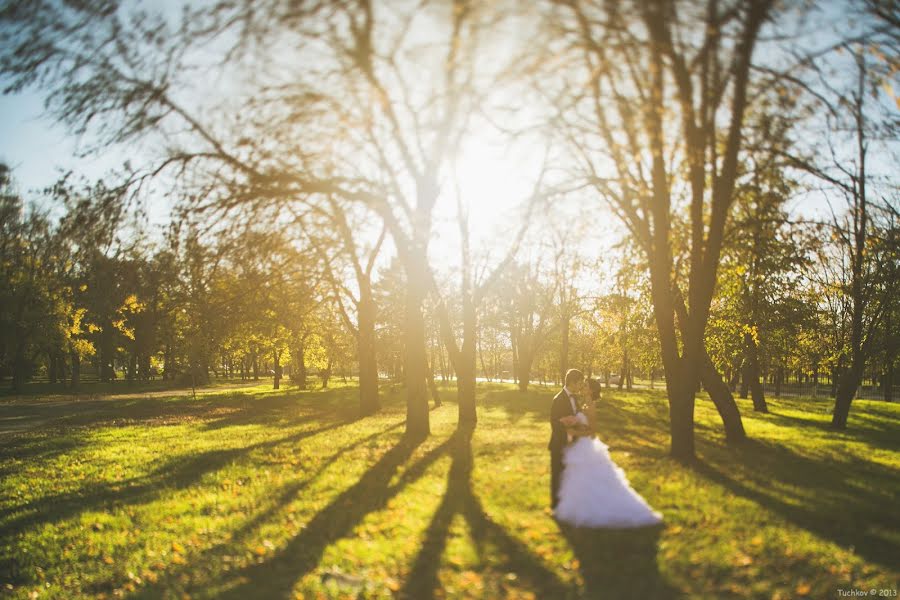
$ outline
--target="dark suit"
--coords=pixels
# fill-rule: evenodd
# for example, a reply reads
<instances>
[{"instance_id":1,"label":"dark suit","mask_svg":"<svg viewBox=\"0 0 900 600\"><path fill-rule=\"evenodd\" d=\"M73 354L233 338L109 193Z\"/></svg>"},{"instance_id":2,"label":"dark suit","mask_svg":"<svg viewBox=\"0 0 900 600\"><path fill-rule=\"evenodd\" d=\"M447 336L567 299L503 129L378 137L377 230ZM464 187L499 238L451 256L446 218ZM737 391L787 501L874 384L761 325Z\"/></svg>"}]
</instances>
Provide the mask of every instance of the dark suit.
<instances>
[{"instance_id":1,"label":"dark suit","mask_svg":"<svg viewBox=\"0 0 900 600\"><path fill-rule=\"evenodd\" d=\"M572 404L565 390L561 390L554 398L551 407L550 415L551 429L551 436L548 446L551 456L551 508L555 508L557 504L561 477L563 469L563 461L562 457L564 448L568 442L566 427L558 420L564 417L575 414L572 409ZM576 407L579 399L575 397Z\"/></svg>"}]
</instances>

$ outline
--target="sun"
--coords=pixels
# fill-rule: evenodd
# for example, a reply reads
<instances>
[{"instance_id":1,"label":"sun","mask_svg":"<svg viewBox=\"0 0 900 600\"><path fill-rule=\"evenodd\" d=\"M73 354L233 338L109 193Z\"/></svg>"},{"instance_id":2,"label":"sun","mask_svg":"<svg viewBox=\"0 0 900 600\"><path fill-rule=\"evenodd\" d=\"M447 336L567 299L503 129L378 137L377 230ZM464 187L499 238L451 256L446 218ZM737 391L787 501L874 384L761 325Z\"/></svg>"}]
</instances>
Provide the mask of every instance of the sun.
<instances>
[{"instance_id":1,"label":"sun","mask_svg":"<svg viewBox=\"0 0 900 600\"><path fill-rule=\"evenodd\" d=\"M500 242L514 235L521 209L527 201L541 175L543 152L536 144L512 145L498 134L489 132L477 132L466 139L451 167L448 184L451 188L445 196L444 209L445 217L455 218L457 207L457 194L469 217L469 229L473 246L493 240Z\"/></svg>"}]
</instances>

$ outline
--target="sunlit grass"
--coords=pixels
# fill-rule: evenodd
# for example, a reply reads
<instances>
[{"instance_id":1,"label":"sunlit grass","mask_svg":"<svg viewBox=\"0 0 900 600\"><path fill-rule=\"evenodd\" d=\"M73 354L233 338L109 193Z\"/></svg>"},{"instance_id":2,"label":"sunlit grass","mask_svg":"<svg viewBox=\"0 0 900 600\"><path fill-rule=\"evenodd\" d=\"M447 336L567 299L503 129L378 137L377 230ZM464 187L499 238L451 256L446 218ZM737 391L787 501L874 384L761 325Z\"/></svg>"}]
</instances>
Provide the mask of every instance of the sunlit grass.
<instances>
[{"instance_id":1,"label":"sunlit grass","mask_svg":"<svg viewBox=\"0 0 900 600\"><path fill-rule=\"evenodd\" d=\"M190 390L66 405L41 414L35 425L0 436L0 576L12 597L150 597L410 597L474 597L759 598L838 597L837 589L897 589L900 524L894 510L900 490L900 410L895 404L855 402L847 433L828 431L827 401L771 400L769 415L755 415L749 402L740 401L751 442L735 447L725 446L715 411L706 399L698 402L698 465L686 467L667 458L666 407L662 392L607 392L598 410L601 434L637 490L666 517L664 528L633 532L561 530L548 514L547 412L552 391L538 388L524 395L503 384L480 384L480 421L474 432L456 431L456 407L452 400L431 412L432 436L417 446L402 441L404 409L400 390L386 392L381 414L357 421L353 386L324 391L270 390L268 385L203 388L194 401Z\"/></svg>"}]
</instances>

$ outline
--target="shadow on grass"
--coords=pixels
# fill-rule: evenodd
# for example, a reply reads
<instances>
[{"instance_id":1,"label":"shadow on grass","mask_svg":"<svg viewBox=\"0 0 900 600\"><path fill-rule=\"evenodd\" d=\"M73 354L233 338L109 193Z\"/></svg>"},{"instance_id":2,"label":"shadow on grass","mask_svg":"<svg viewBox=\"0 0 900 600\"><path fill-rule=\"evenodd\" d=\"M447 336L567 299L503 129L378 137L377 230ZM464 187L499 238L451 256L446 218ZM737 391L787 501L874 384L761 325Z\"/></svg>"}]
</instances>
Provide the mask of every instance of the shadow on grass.
<instances>
[{"instance_id":1,"label":"shadow on grass","mask_svg":"<svg viewBox=\"0 0 900 600\"><path fill-rule=\"evenodd\" d=\"M734 447L704 446L702 460L693 465L694 471L735 494L753 501L800 527L824 539L828 539L845 548L853 548L855 553L874 563L894 569L900 548L890 533L900 530L900 518L886 507L894 506L900 486L900 474L890 468L862 460L840 463L808 458L786 447L757 440L750 439Z\"/></svg>"},{"instance_id":2,"label":"shadow on grass","mask_svg":"<svg viewBox=\"0 0 900 600\"><path fill-rule=\"evenodd\" d=\"M513 573L521 580L528 582L539 598L563 598L571 595L572 590L530 552L526 546L510 535L487 515L472 488L473 455L471 445L472 429L461 425L449 440L453 460L449 469L447 490L426 532L422 547L414 562L406 582L399 595L410 600L433 598L440 587L438 573L453 519L458 514L462 515L468 525L479 554L485 556L489 549L495 549L504 556L501 568L508 573ZM501 590L485 590L486 597L502 595Z\"/></svg>"},{"instance_id":3,"label":"shadow on grass","mask_svg":"<svg viewBox=\"0 0 900 600\"><path fill-rule=\"evenodd\" d=\"M132 596L142 598L152 598L165 597L172 594L173 582L180 582L187 576L196 575L198 570L206 570L205 565L219 565L229 556L240 552L246 542L261 526L274 520L280 510L288 505L317 480L326 469L338 461L344 454L369 442L378 439L403 426L406 422L400 421L390 426L360 439L335 451L311 473L302 479L282 486L267 505L229 534L227 541L219 543L191 557L190 561L180 567L170 565L155 585L137 590ZM96 593L108 592L114 588L116 582L103 582L90 591Z\"/></svg>"},{"instance_id":4,"label":"shadow on grass","mask_svg":"<svg viewBox=\"0 0 900 600\"><path fill-rule=\"evenodd\" d=\"M353 421L360 417L354 387L308 395L300 390L292 390L250 394L225 390L219 393L202 396L195 400L190 397L166 398L139 398L81 401L58 401L32 404L18 403L0 404L0 476L10 474L21 461L46 460L84 445L87 441L89 432L99 427L155 426L175 425L199 421L207 431L254 424L283 424L289 427L324 422L330 427Z\"/></svg>"},{"instance_id":5,"label":"shadow on grass","mask_svg":"<svg viewBox=\"0 0 900 600\"><path fill-rule=\"evenodd\" d=\"M301 431L276 439L241 447L197 453L171 460L148 475L113 483L105 481L88 485L73 491L44 497L23 506L0 510L0 526L5 536L13 537L27 529L39 529L44 525L60 522L84 512L107 510L117 507L149 502L168 491L185 489L198 483L205 474L216 471L250 452L270 449L283 444L291 444L333 429L343 424L339 422L313 429ZM11 574L15 581L20 568L13 562L0 561L0 570Z\"/></svg>"},{"instance_id":6,"label":"shadow on grass","mask_svg":"<svg viewBox=\"0 0 900 600\"><path fill-rule=\"evenodd\" d=\"M550 409L553 397L560 390L555 388L547 388L531 385L525 394L505 384L479 383L479 395L483 393L483 397L478 399L484 408L495 408L503 410L512 424L525 417L541 419L549 419Z\"/></svg>"},{"instance_id":7,"label":"shadow on grass","mask_svg":"<svg viewBox=\"0 0 900 600\"><path fill-rule=\"evenodd\" d=\"M252 393L228 389L204 394L193 399L191 395L134 397L82 400L57 400L46 402L17 402L0 404L0 434L23 433L39 428L44 430L54 428L148 425L156 426L178 424L190 421L203 421L208 429L259 423L263 424L289 419L295 422L298 415L315 408L314 418L319 419L323 410L329 412L328 416L348 420L360 416L356 389L348 387L317 392L313 394L297 389L278 390Z\"/></svg>"},{"instance_id":8,"label":"shadow on grass","mask_svg":"<svg viewBox=\"0 0 900 600\"><path fill-rule=\"evenodd\" d=\"M662 526L627 529L602 529L576 528L558 522L558 527L572 547L579 563L579 570L585 583L587 598L643 599L650 598L676 599L683 597L682 593L670 585L659 572L657 561L657 547Z\"/></svg>"},{"instance_id":9,"label":"shadow on grass","mask_svg":"<svg viewBox=\"0 0 900 600\"><path fill-rule=\"evenodd\" d=\"M852 414L847 431L835 432L828 428L828 420L809 415L783 414L783 410L809 411L814 400L776 400L771 401L769 414L744 413L746 419L777 425L793 438L784 443L774 440L752 438L736 444L724 444L720 422L696 423L699 460L690 466L695 472L732 493L752 501L798 527L853 551L873 563L893 569L900 551L895 532L900 531L900 518L886 507L895 505L900 489L900 473L886 465L869 460L856 444L837 460L832 457L843 448L841 441L863 443L872 448L895 452L900 449L900 425L895 412L872 403ZM654 444L652 440L667 439L668 424L664 402L632 410L611 404L598 406L598 426L601 438L609 431L610 449L630 451L636 456L661 457L667 454L667 443ZM867 414L870 409L879 416L872 418ZM703 394L697 402L709 402ZM824 406L829 402L820 400L818 404Z\"/></svg>"},{"instance_id":10,"label":"shadow on grass","mask_svg":"<svg viewBox=\"0 0 900 600\"><path fill-rule=\"evenodd\" d=\"M270 558L249 566L234 574L238 584L223 593L222 597L240 599L255 597L287 597L296 582L317 567L326 548L338 540L351 534L353 528L369 514L385 507L390 499L399 494L407 485L421 477L434 462L447 451L450 439L430 450L403 473L395 484L390 484L393 477L410 458L421 442L404 437L381 457L356 483L342 492L312 518L297 536Z\"/></svg>"}]
</instances>

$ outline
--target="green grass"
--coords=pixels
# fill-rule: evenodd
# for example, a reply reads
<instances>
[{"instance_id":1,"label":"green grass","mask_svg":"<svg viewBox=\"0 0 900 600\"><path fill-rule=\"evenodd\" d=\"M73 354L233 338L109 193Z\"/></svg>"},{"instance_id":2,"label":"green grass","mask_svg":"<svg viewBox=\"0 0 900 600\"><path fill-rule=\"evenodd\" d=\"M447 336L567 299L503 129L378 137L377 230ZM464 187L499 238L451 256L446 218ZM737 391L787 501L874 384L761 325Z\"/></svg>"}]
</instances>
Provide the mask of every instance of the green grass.
<instances>
[{"instance_id":1,"label":"green grass","mask_svg":"<svg viewBox=\"0 0 900 600\"><path fill-rule=\"evenodd\" d=\"M220 597L233 598L306 597L637 598L839 598L838 589L897 589L900 525L896 511L900 480L900 406L861 401L854 403L847 433L831 432L827 401L770 401L771 415L754 415L750 403L740 401L750 442L726 447L715 412L708 400L698 400L698 464L687 467L667 458L666 405L661 391L607 392L598 413L601 435L637 490L666 517L664 527L633 531L573 530L559 527L547 512L549 473L547 414L552 391L538 388L524 396L503 384L480 384L479 425L474 431L456 429L456 406L451 401L431 412L432 435L420 445L402 441L404 408L400 391L385 391L385 409L377 416L355 420L355 387L340 387L326 391L269 390L267 385L204 388L194 401L189 390L89 397L75 402L13 402L0 408L0 591L14 597Z\"/></svg>"}]
</instances>

